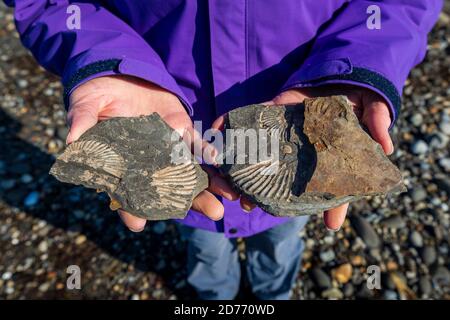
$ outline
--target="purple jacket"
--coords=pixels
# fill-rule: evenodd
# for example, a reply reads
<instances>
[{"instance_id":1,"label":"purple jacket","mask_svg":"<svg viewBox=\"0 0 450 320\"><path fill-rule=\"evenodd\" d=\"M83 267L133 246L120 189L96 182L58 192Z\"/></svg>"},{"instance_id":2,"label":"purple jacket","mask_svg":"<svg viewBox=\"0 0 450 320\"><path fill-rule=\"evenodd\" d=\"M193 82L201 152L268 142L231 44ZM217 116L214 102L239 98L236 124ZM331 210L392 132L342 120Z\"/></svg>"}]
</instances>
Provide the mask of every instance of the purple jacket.
<instances>
[{"instance_id":1,"label":"purple jacket","mask_svg":"<svg viewBox=\"0 0 450 320\"><path fill-rule=\"evenodd\" d=\"M381 1L307 0L137 0L130 1L118 0L77 1L60 0L5 0L8 5L15 6L16 24L23 43L46 69L61 76L65 87L65 101L74 88L89 79L103 75L118 74L132 75L155 83L177 95L187 108L194 120L202 120L204 129L208 128L216 117L234 108L271 99L283 90L296 87L315 86L326 83L349 83L367 87L381 94L389 103L394 122L399 110L402 88L411 68L425 58L427 34L437 18L442 6L442 0L385 0ZM217 223L191 210L183 223L208 230L224 232L227 237L249 236L285 221L287 218L275 218L258 209L249 214L242 211L238 203L224 200L225 218ZM75 12L71 4L76 5L80 12L80 28L68 27L67 21ZM380 10L381 24L379 30L373 19L372 5L377 5Z\"/></svg>"}]
</instances>

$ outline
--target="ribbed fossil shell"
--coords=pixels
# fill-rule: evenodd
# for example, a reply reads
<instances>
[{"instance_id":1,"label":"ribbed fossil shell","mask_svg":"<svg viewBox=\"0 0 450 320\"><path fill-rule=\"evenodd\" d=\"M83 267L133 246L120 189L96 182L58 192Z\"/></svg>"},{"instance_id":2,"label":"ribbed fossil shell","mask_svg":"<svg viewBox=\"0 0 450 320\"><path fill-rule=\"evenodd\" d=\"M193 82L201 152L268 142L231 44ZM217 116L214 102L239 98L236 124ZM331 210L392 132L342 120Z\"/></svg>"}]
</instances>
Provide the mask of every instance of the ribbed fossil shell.
<instances>
[{"instance_id":1,"label":"ribbed fossil shell","mask_svg":"<svg viewBox=\"0 0 450 320\"><path fill-rule=\"evenodd\" d=\"M261 129L266 129L269 135L273 135L273 134L277 133L280 138L287 139L287 134L289 127L287 122L284 116L284 112L280 108L274 107L266 107L260 114L259 121Z\"/></svg>"},{"instance_id":2,"label":"ribbed fossil shell","mask_svg":"<svg viewBox=\"0 0 450 320\"><path fill-rule=\"evenodd\" d=\"M93 168L102 170L118 178L121 178L126 170L124 159L111 148L107 145L96 141L85 140L83 141L77 141L70 144L62 155L57 159L66 162L73 162L83 164Z\"/></svg>"},{"instance_id":3,"label":"ribbed fossil shell","mask_svg":"<svg viewBox=\"0 0 450 320\"><path fill-rule=\"evenodd\" d=\"M164 168L157 171L152 175L152 180L151 185L155 187L160 198L161 204L164 207L185 208L187 204L191 199L193 193L197 182L197 176L195 168L192 162L181 164Z\"/></svg>"},{"instance_id":4,"label":"ribbed fossil shell","mask_svg":"<svg viewBox=\"0 0 450 320\"><path fill-rule=\"evenodd\" d=\"M230 174L234 183L241 189L249 193L262 197L270 198L276 200L284 200L288 201L291 193L291 187L295 177L295 174L290 166L282 164L278 161L272 162L270 160L247 166Z\"/></svg>"}]
</instances>

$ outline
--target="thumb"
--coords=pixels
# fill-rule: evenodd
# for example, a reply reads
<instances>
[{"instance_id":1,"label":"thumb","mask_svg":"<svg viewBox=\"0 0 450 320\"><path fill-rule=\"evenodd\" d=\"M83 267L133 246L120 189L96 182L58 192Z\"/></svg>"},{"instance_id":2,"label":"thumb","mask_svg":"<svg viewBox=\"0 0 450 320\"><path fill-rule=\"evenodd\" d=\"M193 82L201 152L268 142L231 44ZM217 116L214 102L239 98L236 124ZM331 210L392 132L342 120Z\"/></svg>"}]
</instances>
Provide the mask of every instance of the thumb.
<instances>
[{"instance_id":1,"label":"thumb","mask_svg":"<svg viewBox=\"0 0 450 320\"><path fill-rule=\"evenodd\" d=\"M98 109L91 105L77 105L70 108L68 115L68 122L70 127L68 135L66 139L66 143L69 144L78 139L82 134L95 125L98 121Z\"/></svg>"}]
</instances>

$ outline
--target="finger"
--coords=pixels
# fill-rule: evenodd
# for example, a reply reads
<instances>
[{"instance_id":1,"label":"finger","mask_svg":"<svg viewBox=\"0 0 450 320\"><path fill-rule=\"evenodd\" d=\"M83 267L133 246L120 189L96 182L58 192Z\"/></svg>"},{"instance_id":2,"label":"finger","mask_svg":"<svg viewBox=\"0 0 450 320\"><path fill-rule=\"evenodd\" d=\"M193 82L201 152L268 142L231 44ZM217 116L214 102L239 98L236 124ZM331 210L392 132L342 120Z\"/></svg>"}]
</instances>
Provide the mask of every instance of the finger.
<instances>
[{"instance_id":1,"label":"finger","mask_svg":"<svg viewBox=\"0 0 450 320\"><path fill-rule=\"evenodd\" d=\"M98 122L98 110L96 107L89 105L85 105L81 106L76 106L70 109L68 115L68 122L70 127L68 135L66 139L66 143L69 144L77 140L84 133Z\"/></svg>"},{"instance_id":2,"label":"finger","mask_svg":"<svg viewBox=\"0 0 450 320\"><path fill-rule=\"evenodd\" d=\"M226 114L219 116L213 123L211 127L212 128L218 130L223 131L224 127Z\"/></svg>"},{"instance_id":3,"label":"finger","mask_svg":"<svg viewBox=\"0 0 450 320\"><path fill-rule=\"evenodd\" d=\"M373 139L379 143L382 147L385 153L388 155L393 154L394 148L391 138L389 134L389 129L391 121L389 110L387 105L382 102L374 101L364 106L364 113L362 122L366 125Z\"/></svg>"},{"instance_id":4,"label":"finger","mask_svg":"<svg viewBox=\"0 0 450 320\"><path fill-rule=\"evenodd\" d=\"M338 231L341 227L345 219L349 205L348 203L347 203L340 206L326 211L323 216L324 222L327 228L334 231Z\"/></svg>"},{"instance_id":5,"label":"finger","mask_svg":"<svg viewBox=\"0 0 450 320\"><path fill-rule=\"evenodd\" d=\"M223 197L231 201L236 201L239 197L239 193L235 192L226 180L222 177L219 174L215 169L206 166L202 166L203 170L206 171L209 177L209 185L208 189L210 192Z\"/></svg>"},{"instance_id":6,"label":"finger","mask_svg":"<svg viewBox=\"0 0 450 320\"><path fill-rule=\"evenodd\" d=\"M240 204L241 208L246 212L249 213L257 206L251 202L247 197L243 196L241 196L240 200Z\"/></svg>"},{"instance_id":7,"label":"finger","mask_svg":"<svg viewBox=\"0 0 450 320\"><path fill-rule=\"evenodd\" d=\"M211 193L207 191L202 191L194 200L192 205L192 209L199 212L204 214L212 220L217 221L223 218L224 212L224 208L221 202Z\"/></svg>"},{"instance_id":8,"label":"finger","mask_svg":"<svg viewBox=\"0 0 450 320\"><path fill-rule=\"evenodd\" d=\"M135 232L139 232L143 231L144 227L145 227L146 221L145 219L134 216L127 212L122 210L118 210L119 215L123 222L128 228L130 231Z\"/></svg>"},{"instance_id":9,"label":"finger","mask_svg":"<svg viewBox=\"0 0 450 320\"><path fill-rule=\"evenodd\" d=\"M302 102L307 98L309 97L308 90L306 89L292 89L283 92L276 96L273 100L262 104L283 104L298 103Z\"/></svg>"}]
</instances>

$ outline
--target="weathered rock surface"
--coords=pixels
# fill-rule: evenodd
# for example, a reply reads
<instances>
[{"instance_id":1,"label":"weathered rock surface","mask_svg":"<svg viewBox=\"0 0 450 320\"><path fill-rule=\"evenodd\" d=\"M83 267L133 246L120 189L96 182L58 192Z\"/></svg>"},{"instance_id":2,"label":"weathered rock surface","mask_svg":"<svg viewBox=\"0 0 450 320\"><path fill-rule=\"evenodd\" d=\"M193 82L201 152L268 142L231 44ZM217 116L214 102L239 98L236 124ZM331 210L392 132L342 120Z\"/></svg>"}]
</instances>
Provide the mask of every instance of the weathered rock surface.
<instances>
[{"instance_id":1,"label":"weathered rock surface","mask_svg":"<svg viewBox=\"0 0 450 320\"><path fill-rule=\"evenodd\" d=\"M257 130L258 141L247 142L244 149L232 136L227 135L221 169L236 189L266 211L276 216L293 216L317 213L344 203L357 200L365 196L382 195L404 191L401 173L385 155L380 145L373 140L361 127L347 99L343 95L323 98L307 99L302 104L273 106L253 105L236 109L227 114L225 129ZM261 130L266 130L267 138ZM266 154L270 157L259 157Z\"/></svg>"},{"instance_id":2,"label":"weathered rock surface","mask_svg":"<svg viewBox=\"0 0 450 320\"><path fill-rule=\"evenodd\" d=\"M150 220L160 220L174 218L183 218L190 207L195 196L208 186L208 177L189 152L178 154L184 154L184 158L173 163L173 150L185 146L180 137L176 136L178 140L172 141L172 134L178 135L155 113L149 116L134 118L114 118L101 122L89 130L78 140L69 145L64 152L57 159L50 172L60 181L84 186L107 192L111 199L111 209L115 210L120 208L134 215Z\"/></svg>"}]
</instances>

